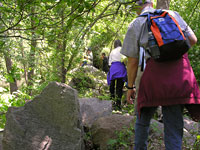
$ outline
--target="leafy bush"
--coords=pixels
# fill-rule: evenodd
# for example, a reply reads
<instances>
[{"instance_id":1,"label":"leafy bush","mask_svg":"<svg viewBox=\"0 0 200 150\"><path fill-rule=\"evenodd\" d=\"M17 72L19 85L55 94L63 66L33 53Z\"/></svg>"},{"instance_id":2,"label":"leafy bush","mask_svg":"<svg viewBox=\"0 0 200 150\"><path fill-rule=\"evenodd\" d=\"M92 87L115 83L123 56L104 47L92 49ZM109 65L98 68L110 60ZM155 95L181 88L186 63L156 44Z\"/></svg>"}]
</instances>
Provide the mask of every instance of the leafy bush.
<instances>
[{"instance_id":1,"label":"leafy bush","mask_svg":"<svg viewBox=\"0 0 200 150\"><path fill-rule=\"evenodd\" d=\"M25 102L25 100L28 100L32 98L28 95L20 91L18 91L12 94L8 94L6 90L7 89L3 89L4 94L2 93L1 92L0 99L0 128L4 128L5 126L6 121L6 117L5 115L8 110L8 108L12 106L13 107L17 107L24 106Z\"/></svg>"},{"instance_id":2,"label":"leafy bush","mask_svg":"<svg viewBox=\"0 0 200 150\"><path fill-rule=\"evenodd\" d=\"M133 149L133 140L134 130L133 126L130 126L130 128L125 128L122 130L116 133L117 134L117 138L115 139L110 139L108 142L108 150L121 149L130 150L128 149Z\"/></svg>"},{"instance_id":3,"label":"leafy bush","mask_svg":"<svg viewBox=\"0 0 200 150\"><path fill-rule=\"evenodd\" d=\"M197 135L195 144L194 145L194 150L199 150L200 148L200 135Z\"/></svg>"},{"instance_id":4,"label":"leafy bush","mask_svg":"<svg viewBox=\"0 0 200 150\"><path fill-rule=\"evenodd\" d=\"M74 83L76 87L76 89L80 89L84 87L85 88L95 88L95 84L93 80L88 76L84 76L86 75L80 73L79 76L74 77L72 80L73 84Z\"/></svg>"},{"instance_id":5,"label":"leafy bush","mask_svg":"<svg viewBox=\"0 0 200 150\"><path fill-rule=\"evenodd\" d=\"M106 94L108 91L108 87L106 81L106 74L103 72L97 69L92 66L86 66L78 68L69 74L68 75L68 80L70 80L69 85L78 90L79 96L80 97L96 97L106 95Z\"/></svg>"},{"instance_id":6,"label":"leafy bush","mask_svg":"<svg viewBox=\"0 0 200 150\"><path fill-rule=\"evenodd\" d=\"M200 47L200 46L194 46L189 52L189 56L190 62L194 72L196 78L199 84L200 84L200 78L198 78L200 75L200 60L199 62L200 56L200 49L199 51Z\"/></svg>"}]
</instances>

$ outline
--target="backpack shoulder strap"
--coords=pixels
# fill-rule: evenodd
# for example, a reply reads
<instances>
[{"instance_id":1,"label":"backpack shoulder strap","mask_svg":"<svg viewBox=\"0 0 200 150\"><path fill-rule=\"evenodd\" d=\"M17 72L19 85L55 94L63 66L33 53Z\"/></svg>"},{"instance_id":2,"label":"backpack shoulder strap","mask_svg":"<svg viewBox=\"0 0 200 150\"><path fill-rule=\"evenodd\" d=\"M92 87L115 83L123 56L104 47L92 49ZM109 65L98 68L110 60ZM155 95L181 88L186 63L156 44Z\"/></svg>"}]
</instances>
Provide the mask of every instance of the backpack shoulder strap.
<instances>
[{"instance_id":1,"label":"backpack shoulder strap","mask_svg":"<svg viewBox=\"0 0 200 150\"><path fill-rule=\"evenodd\" d=\"M148 30L150 31L150 27L151 25L150 21L150 17L153 16L154 13L147 12L145 13L144 13L138 16L139 17L147 17Z\"/></svg>"},{"instance_id":2,"label":"backpack shoulder strap","mask_svg":"<svg viewBox=\"0 0 200 150\"><path fill-rule=\"evenodd\" d=\"M149 30L150 32L151 21L150 20L151 18L150 17L157 15L161 15L164 11L165 13L165 11L161 9L157 9L153 12L146 12L138 16L139 17L147 17L147 21Z\"/></svg>"}]
</instances>

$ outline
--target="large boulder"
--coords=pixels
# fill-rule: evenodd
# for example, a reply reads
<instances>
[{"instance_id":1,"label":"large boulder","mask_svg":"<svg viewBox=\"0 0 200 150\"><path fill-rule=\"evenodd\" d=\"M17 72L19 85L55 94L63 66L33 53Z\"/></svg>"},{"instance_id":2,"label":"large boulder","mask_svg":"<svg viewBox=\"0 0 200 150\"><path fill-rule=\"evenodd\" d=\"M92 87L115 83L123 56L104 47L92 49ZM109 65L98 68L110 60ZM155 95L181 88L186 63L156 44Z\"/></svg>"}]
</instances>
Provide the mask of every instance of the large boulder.
<instances>
[{"instance_id":1,"label":"large boulder","mask_svg":"<svg viewBox=\"0 0 200 150\"><path fill-rule=\"evenodd\" d=\"M31 102L26 103L24 107L18 107L20 108L13 107L9 108L6 116L7 120L4 132L3 141L3 150L41 150L45 149L58 150L84 150L83 137L83 129L81 123L81 119L78 100L76 91L70 87L64 84L53 82L51 82L42 92L39 96L35 97Z\"/></svg>"},{"instance_id":2,"label":"large boulder","mask_svg":"<svg viewBox=\"0 0 200 150\"><path fill-rule=\"evenodd\" d=\"M112 101L102 100L97 99L99 98L80 98L79 101L80 105L80 109L81 113L83 126L90 128L92 126L93 122L97 120L98 118L106 116L111 115L112 111Z\"/></svg>"},{"instance_id":3,"label":"large boulder","mask_svg":"<svg viewBox=\"0 0 200 150\"><path fill-rule=\"evenodd\" d=\"M93 145L97 147L101 150L105 150L109 149L108 143L111 139L115 139L119 138L117 134L118 133L123 130L124 127L128 129L132 123L134 126L136 117L135 119L133 116L121 115L117 114L113 114L108 116L102 117L100 118L95 121L94 122L90 130L91 132L92 139ZM164 127L163 123L160 122L154 119L151 120L149 139L149 143L148 148L151 149L165 149L164 142L164 132L163 134ZM188 145L190 146L194 145L196 132L198 127L197 124L185 118L184 119L184 129L183 144L183 148L184 150L188 149ZM130 143L130 147L129 148L125 148L121 147L120 149L133 149L133 144ZM134 142L134 134L133 132L133 137L128 138L133 140L131 141L126 141L129 142ZM135 131L132 131L129 129L130 133ZM192 127L189 128L189 123ZM194 133L195 130L195 135Z\"/></svg>"}]
</instances>

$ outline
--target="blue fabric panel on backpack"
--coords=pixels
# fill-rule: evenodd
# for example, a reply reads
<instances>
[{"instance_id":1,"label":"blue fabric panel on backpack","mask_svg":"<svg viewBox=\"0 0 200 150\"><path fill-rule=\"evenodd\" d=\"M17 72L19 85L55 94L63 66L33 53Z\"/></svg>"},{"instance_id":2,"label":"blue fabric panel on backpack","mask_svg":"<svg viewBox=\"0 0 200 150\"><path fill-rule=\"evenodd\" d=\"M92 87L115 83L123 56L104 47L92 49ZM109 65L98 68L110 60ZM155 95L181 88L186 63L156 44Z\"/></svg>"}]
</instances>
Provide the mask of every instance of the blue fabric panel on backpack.
<instances>
[{"instance_id":1,"label":"blue fabric panel on backpack","mask_svg":"<svg viewBox=\"0 0 200 150\"><path fill-rule=\"evenodd\" d=\"M153 19L156 24L158 27L161 33L161 34L164 44L167 44L175 41L176 40L184 40L184 39L180 32L178 27L177 26L174 22L169 15L164 16L166 17L161 17L155 18Z\"/></svg>"}]
</instances>

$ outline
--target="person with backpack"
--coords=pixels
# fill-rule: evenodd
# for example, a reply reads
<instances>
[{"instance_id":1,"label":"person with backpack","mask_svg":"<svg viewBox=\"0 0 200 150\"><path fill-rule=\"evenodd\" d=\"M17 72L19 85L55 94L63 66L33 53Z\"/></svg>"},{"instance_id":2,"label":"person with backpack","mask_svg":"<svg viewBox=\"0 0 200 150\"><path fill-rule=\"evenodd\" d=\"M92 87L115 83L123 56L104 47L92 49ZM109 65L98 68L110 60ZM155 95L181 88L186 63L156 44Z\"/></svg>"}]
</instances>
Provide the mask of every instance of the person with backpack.
<instances>
[{"instance_id":1,"label":"person with backpack","mask_svg":"<svg viewBox=\"0 0 200 150\"><path fill-rule=\"evenodd\" d=\"M200 120L200 93L197 82L189 61L187 51L189 47L194 45L197 41L197 39L194 33L191 29L178 13L173 11L168 10L162 15L163 11L153 9L153 2L150 0L140 0L135 3L139 6L137 11L138 17L130 23L124 41L121 52L124 55L128 56L128 65L127 69L128 75L128 84L127 101L129 104L133 104L131 97L135 91L133 89L137 73L140 46L145 49L145 54L146 66L140 81L140 83L137 100L137 117L135 125L135 141L134 150L147 149L150 120L153 116L158 106L162 106L164 129L164 141L166 150L182 150L183 125L184 127L183 118L183 112L184 106L188 109L189 113L193 119L197 121ZM182 42L174 40L168 44L176 44L178 48L180 43L180 48L184 43L185 45L183 49L177 49L182 55L177 56L175 51L176 59L171 52L167 52L171 50L165 47L168 43L162 41L163 33L160 33L161 28L157 28L156 32L152 31L154 25L158 24L165 21L165 15L172 17L173 24L177 22L177 26L180 30L178 32ZM147 21L154 19L154 14L160 14L163 16L155 17L157 20L150 22ZM163 47L161 48L160 42L164 44L165 49L164 56L162 51ZM157 35L159 35L160 41L157 41Z\"/></svg>"},{"instance_id":2,"label":"person with backpack","mask_svg":"<svg viewBox=\"0 0 200 150\"><path fill-rule=\"evenodd\" d=\"M123 62L123 58L126 58L120 53L121 47L122 45L120 40L115 40L114 44L114 48L111 52L109 56L109 63L110 69L107 75L107 82L110 87L109 87L111 98L114 102L113 107L114 105L114 109L119 110L121 110L121 100L123 93L123 89L125 81L126 83L127 77L127 71L124 63Z\"/></svg>"}]
</instances>

